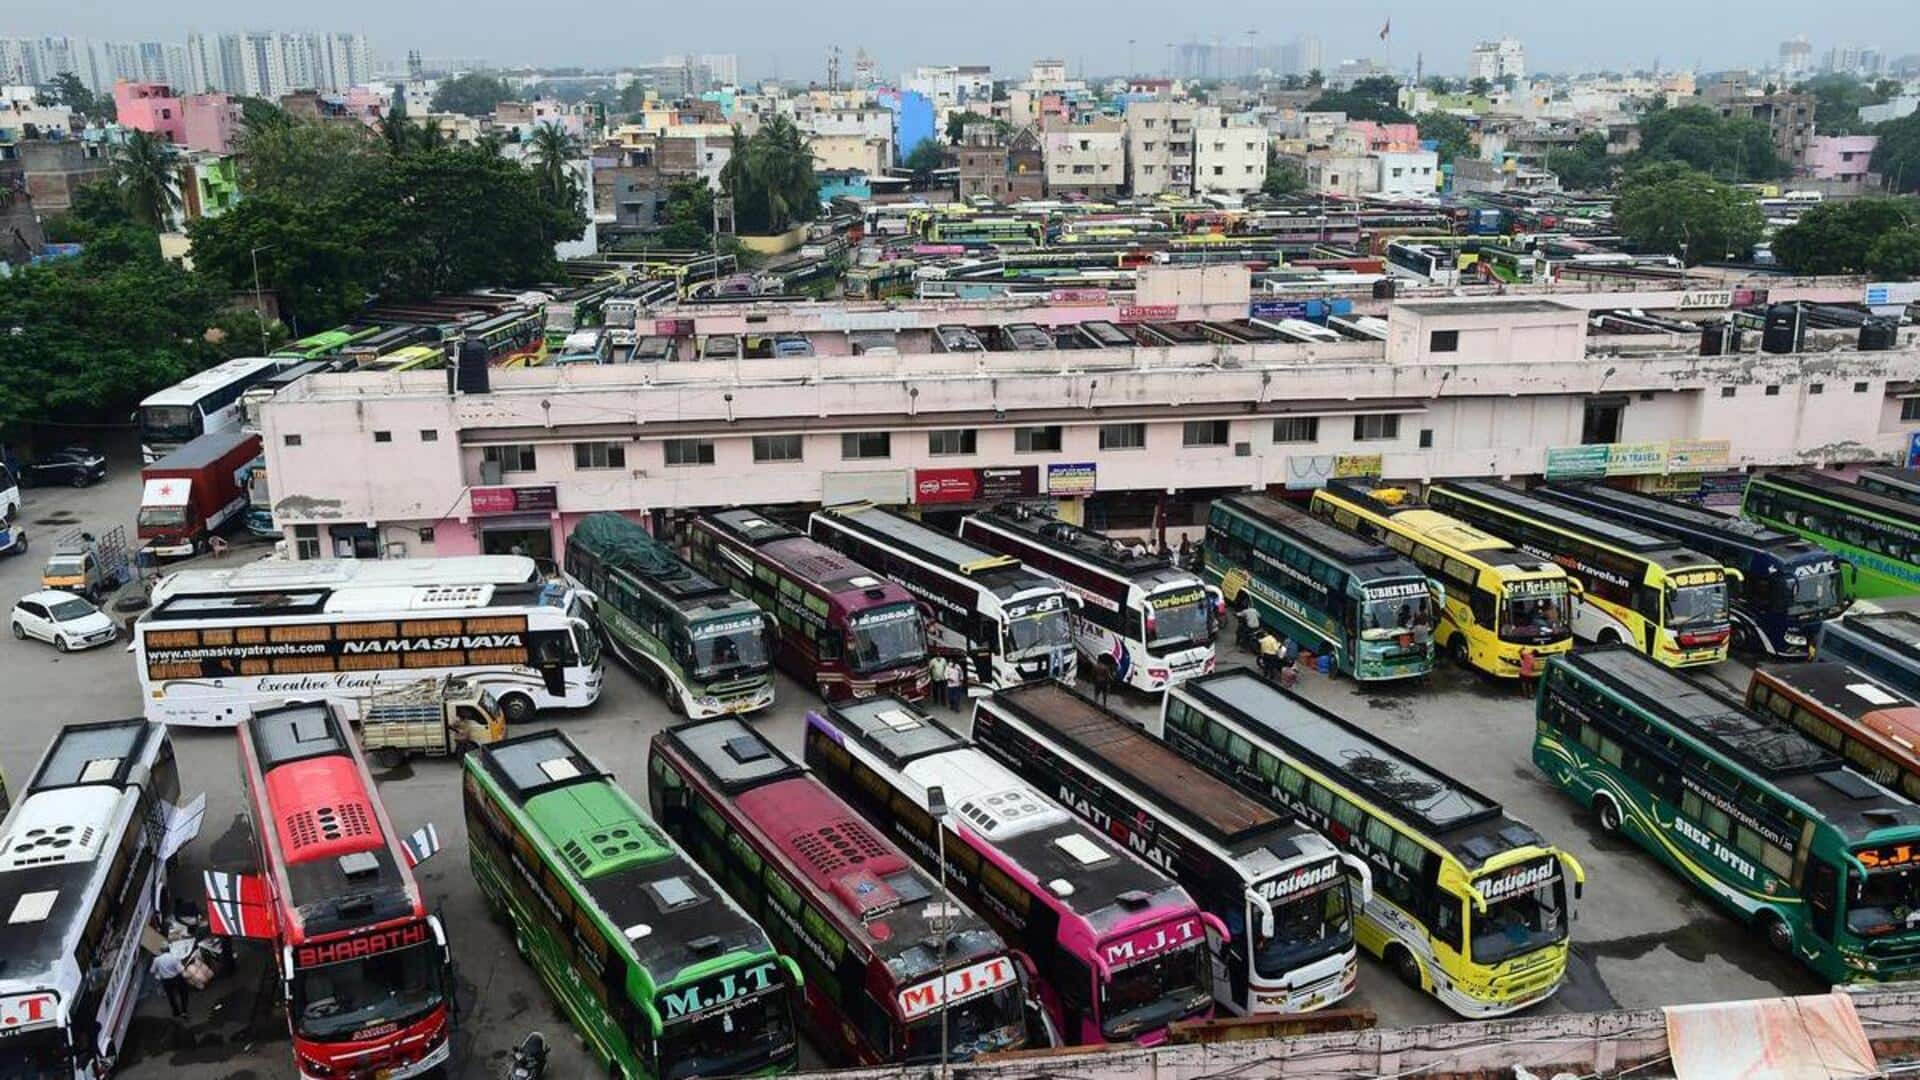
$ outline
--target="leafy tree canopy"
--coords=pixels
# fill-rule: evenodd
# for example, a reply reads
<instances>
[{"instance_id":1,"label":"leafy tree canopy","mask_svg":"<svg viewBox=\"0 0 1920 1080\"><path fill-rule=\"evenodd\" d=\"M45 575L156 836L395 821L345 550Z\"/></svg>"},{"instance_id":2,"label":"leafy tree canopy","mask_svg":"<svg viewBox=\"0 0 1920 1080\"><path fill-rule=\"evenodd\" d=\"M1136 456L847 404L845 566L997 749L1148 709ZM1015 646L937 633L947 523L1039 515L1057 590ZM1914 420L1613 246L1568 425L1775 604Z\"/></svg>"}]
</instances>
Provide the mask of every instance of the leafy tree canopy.
<instances>
[{"instance_id":1,"label":"leafy tree canopy","mask_svg":"<svg viewBox=\"0 0 1920 1080\"><path fill-rule=\"evenodd\" d=\"M1655 108L1646 113L1640 122L1642 143L1628 167L1665 162L1678 162L1717 178L1735 181L1757 181L1784 178L1790 174L1790 168L1776 153L1768 127L1754 120L1722 118L1715 110L1698 104L1673 108Z\"/></svg>"},{"instance_id":2,"label":"leafy tree canopy","mask_svg":"<svg viewBox=\"0 0 1920 1080\"><path fill-rule=\"evenodd\" d=\"M1870 162L1871 169L1883 177L1893 190L1900 192L1920 192L1920 112L1880 124L1876 130L1878 141Z\"/></svg>"},{"instance_id":3,"label":"leafy tree canopy","mask_svg":"<svg viewBox=\"0 0 1920 1080\"><path fill-rule=\"evenodd\" d=\"M1270 156L1268 169L1262 188L1262 193L1271 196L1279 196L1298 193L1306 189L1306 178L1300 167L1290 159Z\"/></svg>"},{"instance_id":4,"label":"leafy tree canopy","mask_svg":"<svg viewBox=\"0 0 1920 1080\"><path fill-rule=\"evenodd\" d=\"M1764 234L1765 217L1751 193L1674 161L1640 168L1624 177L1613 215L1624 237L1640 251L1678 255L1689 265L1704 261L1744 258Z\"/></svg>"},{"instance_id":5,"label":"leafy tree canopy","mask_svg":"<svg viewBox=\"0 0 1920 1080\"><path fill-rule=\"evenodd\" d=\"M1461 156L1472 156L1473 152L1470 129L1464 120L1451 114L1436 112L1427 112L1417 119L1420 138L1436 140L1439 161L1443 164L1449 163Z\"/></svg>"},{"instance_id":6,"label":"leafy tree canopy","mask_svg":"<svg viewBox=\"0 0 1920 1080\"><path fill-rule=\"evenodd\" d=\"M945 161L945 152L938 141L930 137L921 140L907 154L903 163L916 177L923 180L934 171L942 167Z\"/></svg>"},{"instance_id":7,"label":"leafy tree canopy","mask_svg":"<svg viewBox=\"0 0 1920 1080\"><path fill-rule=\"evenodd\" d=\"M459 113L471 116L483 116L491 114L500 102L512 98L512 92L503 80L481 74L466 74L443 81L436 91L431 103L433 111Z\"/></svg>"},{"instance_id":8,"label":"leafy tree canopy","mask_svg":"<svg viewBox=\"0 0 1920 1080\"><path fill-rule=\"evenodd\" d=\"M795 224L814 220L820 209L818 182L814 172L812 153L799 130L788 117L775 115L748 139L734 128L733 153L720 177L724 191L733 198L737 230L745 235L781 233Z\"/></svg>"},{"instance_id":9,"label":"leafy tree canopy","mask_svg":"<svg viewBox=\"0 0 1920 1080\"><path fill-rule=\"evenodd\" d=\"M1582 136L1573 146L1550 151L1545 160L1545 167L1559 177L1563 188L1574 191L1591 191L1606 188L1613 180L1614 160L1608 155L1606 137L1598 133L1589 133Z\"/></svg>"},{"instance_id":10,"label":"leafy tree canopy","mask_svg":"<svg viewBox=\"0 0 1920 1080\"><path fill-rule=\"evenodd\" d=\"M1850 274L1864 272L1875 245L1893 234L1912 231L1920 214L1910 200L1890 198L1865 198L1824 203L1805 212L1797 222L1779 231L1773 241L1773 254L1786 269L1805 274Z\"/></svg>"},{"instance_id":11,"label":"leafy tree canopy","mask_svg":"<svg viewBox=\"0 0 1920 1080\"><path fill-rule=\"evenodd\" d=\"M35 97L44 104L66 105L78 116L87 121L111 122L116 119L116 109L111 95L97 95L90 89L71 71L57 73Z\"/></svg>"}]
</instances>

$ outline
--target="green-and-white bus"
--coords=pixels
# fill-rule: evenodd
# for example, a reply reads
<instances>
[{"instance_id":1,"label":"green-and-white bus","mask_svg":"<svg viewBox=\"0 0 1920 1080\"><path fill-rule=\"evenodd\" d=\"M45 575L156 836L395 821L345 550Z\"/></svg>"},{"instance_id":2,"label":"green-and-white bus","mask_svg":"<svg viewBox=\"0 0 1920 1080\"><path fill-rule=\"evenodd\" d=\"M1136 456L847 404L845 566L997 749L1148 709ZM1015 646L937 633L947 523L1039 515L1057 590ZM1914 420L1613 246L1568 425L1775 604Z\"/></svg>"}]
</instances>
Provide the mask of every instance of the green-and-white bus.
<instances>
[{"instance_id":1,"label":"green-and-white bus","mask_svg":"<svg viewBox=\"0 0 1920 1080\"><path fill-rule=\"evenodd\" d=\"M1805 469L1752 475L1747 486L1742 512L1746 517L1809 539L1843 558L1843 572L1851 581L1850 595L1867 598L1920 594L1920 506L1898 496L1847 483Z\"/></svg>"},{"instance_id":2,"label":"green-and-white bus","mask_svg":"<svg viewBox=\"0 0 1920 1080\"><path fill-rule=\"evenodd\" d=\"M792 1071L799 1061L794 1011L801 1000L802 974L792 959L777 954L764 930L749 917L647 817L634 800L564 735L550 729L479 748L463 759L465 810L472 872L494 915L507 923L517 946L611 1076L633 1080L760 1075Z\"/></svg>"},{"instance_id":3,"label":"green-and-white bus","mask_svg":"<svg viewBox=\"0 0 1920 1080\"><path fill-rule=\"evenodd\" d=\"M1230 604L1252 603L1263 626L1283 633L1320 654L1331 655L1338 669L1362 681L1404 678L1428 674L1434 663L1433 615L1428 578L1410 559L1381 544L1354 536L1277 500L1256 494L1216 499L1211 505L1203 552L1205 578L1218 584Z\"/></svg>"},{"instance_id":4,"label":"green-and-white bus","mask_svg":"<svg viewBox=\"0 0 1920 1080\"><path fill-rule=\"evenodd\" d=\"M1914 977L1920 958L1920 806L1855 772L1784 720L1760 715L1624 647L1602 647L1551 660L1538 700L1533 762L1557 785L1593 810L1601 828L1631 838L1737 918L1751 925L1778 951L1792 955L1830 982L1887 981Z\"/></svg>"},{"instance_id":5,"label":"green-and-white bus","mask_svg":"<svg viewBox=\"0 0 1920 1080\"><path fill-rule=\"evenodd\" d=\"M635 523L615 513L596 513L579 522L567 540L564 571L568 579L595 593L593 608L609 649L643 676L651 676L667 698L669 707L694 719L747 712L772 705L774 693L765 617L760 608L705 577Z\"/></svg>"}]
</instances>

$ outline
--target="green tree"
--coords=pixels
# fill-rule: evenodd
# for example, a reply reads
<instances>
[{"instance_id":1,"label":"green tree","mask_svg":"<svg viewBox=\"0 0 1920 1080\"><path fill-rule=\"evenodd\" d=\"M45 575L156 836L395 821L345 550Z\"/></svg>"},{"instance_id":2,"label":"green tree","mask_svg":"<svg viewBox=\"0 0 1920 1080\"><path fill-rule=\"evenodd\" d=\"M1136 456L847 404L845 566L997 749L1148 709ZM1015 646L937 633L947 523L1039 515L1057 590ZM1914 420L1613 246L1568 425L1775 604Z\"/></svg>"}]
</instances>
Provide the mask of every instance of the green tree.
<instances>
[{"instance_id":1,"label":"green tree","mask_svg":"<svg viewBox=\"0 0 1920 1080\"><path fill-rule=\"evenodd\" d=\"M125 140L115 151L110 176L134 221L151 229L164 229L181 206L174 151L162 138L137 129L127 133Z\"/></svg>"},{"instance_id":2,"label":"green tree","mask_svg":"<svg viewBox=\"0 0 1920 1080\"><path fill-rule=\"evenodd\" d=\"M1492 91L1493 85L1489 80L1483 77L1476 76L1469 81L1468 90L1471 95L1478 97L1485 97Z\"/></svg>"},{"instance_id":3,"label":"green tree","mask_svg":"<svg viewBox=\"0 0 1920 1080\"><path fill-rule=\"evenodd\" d=\"M436 91L431 103L433 112L451 112L474 116L489 116L501 101L511 99L512 93L503 80L481 74L467 74L443 81Z\"/></svg>"},{"instance_id":4,"label":"green tree","mask_svg":"<svg viewBox=\"0 0 1920 1080\"><path fill-rule=\"evenodd\" d=\"M1273 154L1269 159L1267 174L1263 182L1262 193L1269 196L1280 196L1298 193L1306 190L1306 178L1298 164L1290 159Z\"/></svg>"},{"instance_id":5,"label":"green tree","mask_svg":"<svg viewBox=\"0 0 1920 1080\"><path fill-rule=\"evenodd\" d=\"M1574 191L1593 191L1607 187L1613 180L1614 160L1608 155L1606 136L1598 133L1587 133L1571 146L1552 150L1545 156L1545 167L1559 177L1563 188Z\"/></svg>"},{"instance_id":6,"label":"green tree","mask_svg":"<svg viewBox=\"0 0 1920 1080\"><path fill-rule=\"evenodd\" d=\"M262 98L250 96L242 96L237 99L242 111L242 125L247 132L258 132L273 128L283 128L294 124L294 118L277 104Z\"/></svg>"},{"instance_id":7,"label":"green tree","mask_svg":"<svg viewBox=\"0 0 1920 1080\"><path fill-rule=\"evenodd\" d=\"M1920 228L1910 227L1888 233L1879 238L1868 252L1865 262L1866 272L1879 280L1909 280L1920 278Z\"/></svg>"},{"instance_id":8,"label":"green tree","mask_svg":"<svg viewBox=\"0 0 1920 1080\"><path fill-rule=\"evenodd\" d=\"M1794 90L1814 96L1816 130L1823 134L1856 134L1866 130L1866 126L1858 119L1861 106L1876 104L1886 100L1875 88L1848 74L1834 73L1816 76Z\"/></svg>"},{"instance_id":9,"label":"green tree","mask_svg":"<svg viewBox=\"0 0 1920 1080\"><path fill-rule=\"evenodd\" d=\"M1793 272L1812 275L1850 274L1863 272L1875 244L1891 234L1912 231L1918 215L1907 200L1888 198L1863 198L1823 203L1806 211L1795 223L1779 231L1773 239L1773 252L1780 264Z\"/></svg>"},{"instance_id":10,"label":"green tree","mask_svg":"<svg viewBox=\"0 0 1920 1080\"><path fill-rule=\"evenodd\" d=\"M347 204L343 193L320 198L307 198L272 190L257 191L217 218L203 218L188 227L196 267L237 293L251 293L255 285L254 268L258 267L260 287L277 295L281 313L299 326L318 327L342 323L373 297L380 278L375 254L362 246L357 223L338 219Z\"/></svg>"},{"instance_id":11,"label":"green tree","mask_svg":"<svg viewBox=\"0 0 1920 1080\"><path fill-rule=\"evenodd\" d=\"M1776 152L1767 126L1753 120L1724 118L1706 106L1692 105L1678 108L1663 108L1648 112L1640 121L1642 143L1630 166L1676 161L1717 178L1740 181L1758 181L1786 177L1791 170Z\"/></svg>"},{"instance_id":12,"label":"green tree","mask_svg":"<svg viewBox=\"0 0 1920 1080\"><path fill-rule=\"evenodd\" d=\"M1876 129L1878 141L1870 161L1871 169L1883 177L1891 190L1898 192L1920 192L1920 112L1906 117L1882 123Z\"/></svg>"},{"instance_id":13,"label":"green tree","mask_svg":"<svg viewBox=\"0 0 1920 1080\"><path fill-rule=\"evenodd\" d=\"M1428 112L1420 116L1417 121L1420 138L1436 140L1439 161L1443 164L1449 163L1462 156L1472 157L1473 151L1470 129L1464 120L1451 114L1436 112Z\"/></svg>"},{"instance_id":14,"label":"green tree","mask_svg":"<svg viewBox=\"0 0 1920 1080\"><path fill-rule=\"evenodd\" d=\"M1399 86L1398 80L1391 76L1380 75L1363 78L1354 82L1347 92L1355 97L1371 100L1386 106L1397 106Z\"/></svg>"},{"instance_id":15,"label":"green tree","mask_svg":"<svg viewBox=\"0 0 1920 1080\"><path fill-rule=\"evenodd\" d=\"M1744 257L1764 234L1765 217L1751 193L1678 163L1671 162L1642 167L1624 178L1614 209L1614 219L1624 238L1639 251L1679 255L1689 266L1703 261Z\"/></svg>"},{"instance_id":16,"label":"green tree","mask_svg":"<svg viewBox=\"0 0 1920 1080\"><path fill-rule=\"evenodd\" d=\"M930 137L919 141L904 158L903 165L911 171L918 182L925 183L932 173L943 166L946 158L944 150L938 141Z\"/></svg>"},{"instance_id":17,"label":"green tree","mask_svg":"<svg viewBox=\"0 0 1920 1080\"><path fill-rule=\"evenodd\" d=\"M37 97L42 103L67 106L78 116L87 121L111 122L117 117L112 95L96 95L72 71L64 71L55 75Z\"/></svg>"},{"instance_id":18,"label":"green tree","mask_svg":"<svg viewBox=\"0 0 1920 1080\"><path fill-rule=\"evenodd\" d=\"M286 123L272 122L246 126L234 143L240 166L241 189L248 195L269 191L300 199L317 200L336 197L381 163L381 140L364 126L296 121L289 118Z\"/></svg>"},{"instance_id":19,"label":"green tree","mask_svg":"<svg viewBox=\"0 0 1920 1080\"><path fill-rule=\"evenodd\" d=\"M712 239L710 229L713 219L714 193L706 182L697 178L677 180L671 184L661 212L662 228L653 241L658 246L671 249L705 250L710 247Z\"/></svg>"},{"instance_id":20,"label":"green tree","mask_svg":"<svg viewBox=\"0 0 1920 1080\"><path fill-rule=\"evenodd\" d=\"M766 121L751 138L744 138L736 126L733 153L721 175L722 189L733 198L735 217L739 231L746 234L769 234L783 232L794 224L813 220L819 212L818 182L813 170L813 157L802 134L788 117L777 115Z\"/></svg>"},{"instance_id":21,"label":"green tree","mask_svg":"<svg viewBox=\"0 0 1920 1080\"><path fill-rule=\"evenodd\" d=\"M528 152L528 162L534 172L540 193L550 206L562 214L579 210L582 199L582 190L570 163L580 155L576 140L558 124L540 124L534 129Z\"/></svg>"},{"instance_id":22,"label":"green tree","mask_svg":"<svg viewBox=\"0 0 1920 1080\"><path fill-rule=\"evenodd\" d=\"M971 123L986 122L988 118L977 113L965 111L949 113L944 132L949 145L958 145L964 137L965 128Z\"/></svg>"}]
</instances>

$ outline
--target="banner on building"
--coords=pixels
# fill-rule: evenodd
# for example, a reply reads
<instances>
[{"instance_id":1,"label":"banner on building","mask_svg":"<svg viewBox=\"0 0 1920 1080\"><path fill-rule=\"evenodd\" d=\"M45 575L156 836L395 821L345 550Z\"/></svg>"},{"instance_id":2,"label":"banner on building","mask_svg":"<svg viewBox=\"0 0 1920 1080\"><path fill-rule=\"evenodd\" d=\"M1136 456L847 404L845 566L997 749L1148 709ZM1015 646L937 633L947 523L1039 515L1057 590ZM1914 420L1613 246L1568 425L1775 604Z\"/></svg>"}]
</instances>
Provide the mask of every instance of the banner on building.
<instances>
[{"instance_id":1,"label":"banner on building","mask_svg":"<svg viewBox=\"0 0 1920 1080\"><path fill-rule=\"evenodd\" d=\"M1667 472L1672 473L1698 473L1726 468L1730 461L1730 441L1725 439L1670 441L1667 451Z\"/></svg>"},{"instance_id":2,"label":"banner on building","mask_svg":"<svg viewBox=\"0 0 1920 1080\"><path fill-rule=\"evenodd\" d=\"M1382 476L1383 464L1383 456L1379 454L1363 454L1359 455L1336 455L1332 475L1335 479L1376 478Z\"/></svg>"},{"instance_id":3,"label":"banner on building","mask_svg":"<svg viewBox=\"0 0 1920 1080\"><path fill-rule=\"evenodd\" d=\"M548 512L557 510L557 487L549 485L512 487L475 487L470 491L471 513L475 516L493 516L535 512Z\"/></svg>"},{"instance_id":4,"label":"banner on building","mask_svg":"<svg viewBox=\"0 0 1920 1080\"><path fill-rule=\"evenodd\" d=\"M913 501L918 504L986 502L1035 496L1039 494L1038 466L1001 468L935 468L914 470Z\"/></svg>"},{"instance_id":5,"label":"banner on building","mask_svg":"<svg viewBox=\"0 0 1920 1080\"><path fill-rule=\"evenodd\" d=\"M1047 494L1055 496L1082 496L1092 494L1096 489L1096 463L1090 462L1073 463L1052 463L1047 466Z\"/></svg>"},{"instance_id":6,"label":"banner on building","mask_svg":"<svg viewBox=\"0 0 1920 1080\"><path fill-rule=\"evenodd\" d=\"M1590 444L1577 446L1548 448L1544 475L1549 480L1596 479L1606 477L1609 452L1609 446L1605 444Z\"/></svg>"},{"instance_id":7,"label":"banner on building","mask_svg":"<svg viewBox=\"0 0 1920 1080\"><path fill-rule=\"evenodd\" d=\"M1605 475L1611 477L1658 475L1667 471L1667 442L1647 442L1643 443L1621 443L1611 444L1606 447L1607 453Z\"/></svg>"},{"instance_id":8,"label":"banner on building","mask_svg":"<svg viewBox=\"0 0 1920 1080\"><path fill-rule=\"evenodd\" d=\"M1325 485L1326 481L1332 477L1337 464L1337 457L1333 455L1293 455L1286 458L1285 487L1289 490L1300 491L1317 489Z\"/></svg>"},{"instance_id":9,"label":"banner on building","mask_svg":"<svg viewBox=\"0 0 1920 1080\"><path fill-rule=\"evenodd\" d=\"M1124 324L1133 323L1175 320L1178 315L1178 307L1174 305L1130 305L1119 308L1117 321Z\"/></svg>"},{"instance_id":10,"label":"banner on building","mask_svg":"<svg viewBox=\"0 0 1920 1080\"><path fill-rule=\"evenodd\" d=\"M911 472L904 469L832 472L823 473L821 503L827 506L856 502L870 502L880 505L900 505L910 501Z\"/></svg>"}]
</instances>

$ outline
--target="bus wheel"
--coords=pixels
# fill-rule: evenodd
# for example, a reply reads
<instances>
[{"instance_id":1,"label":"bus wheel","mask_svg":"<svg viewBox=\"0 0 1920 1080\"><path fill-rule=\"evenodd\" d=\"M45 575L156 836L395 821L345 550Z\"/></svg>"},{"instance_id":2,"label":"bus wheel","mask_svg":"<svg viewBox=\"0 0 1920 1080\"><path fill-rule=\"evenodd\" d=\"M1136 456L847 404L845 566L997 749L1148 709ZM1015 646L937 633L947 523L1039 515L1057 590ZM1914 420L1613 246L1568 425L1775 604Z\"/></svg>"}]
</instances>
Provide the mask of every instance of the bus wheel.
<instances>
[{"instance_id":1,"label":"bus wheel","mask_svg":"<svg viewBox=\"0 0 1920 1080\"><path fill-rule=\"evenodd\" d=\"M1603 645L1617 645L1621 643L1621 639L1618 633L1609 628L1601 631L1597 638L1597 643Z\"/></svg>"},{"instance_id":2,"label":"bus wheel","mask_svg":"<svg viewBox=\"0 0 1920 1080\"><path fill-rule=\"evenodd\" d=\"M536 714L536 709L529 697L520 693L509 693L500 699L500 706L509 725L518 725L531 722Z\"/></svg>"},{"instance_id":3,"label":"bus wheel","mask_svg":"<svg viewBox=\"0 0 1920 1080\"><path fill-rule=\"evenodd\" d=\"M1622 824L1622 813L1612 797L1603 793L1595 796L1593 804L1599 826L1602 831L1610 835L1618 834Z\"/></svg>"},{"instance_id":4,"label":"bus wheel","mask_svg":"<svg viewBox=\"0 0 1920 1080\"><path fill-rule=\"evenodd\" d=\"M1777 914L1766 910L1759 918L1759 928L1764 939L1770 948L1775 952L1782 955L1791 955L1793 950L1793 934L1791 929Z\"/></svg>"},{"instance_id":5,"label":"bus wheel","mask_svg":"<svg viewBox=\"0 0 1920 1080\"><path fill-rule=\"evenodd\" d=\"M1756 651L1753 632L1745 625L1735 622L1732 628L1731 637L1731 646L1734 651L1745 653Z\"/></svg>"},{"instance_id":6,"label":"bus wheel","mask_svg":"<svg viewBox=\"0 0 1920 1080\"><path fill-rule=\"evenodd\" d=\"M1420 967L1410 950L1402 946L1393 946L1389 950L1388 962L1396 974L1404 984L1416 990L1424 991L1424 981Z\"/></svg>"},{"instance_id":7,"label":"bus wheel","mask_svg":"<svg viewBox=\"0 0 1920 1080\"><path fill-rule=\"evenodd\" d=\"M1463 670L1470 670L1472 666L1469 648L1464 634L1456 634L1448 644L1448 653L1453 662Z\"/></svg>"}]
</instances>

